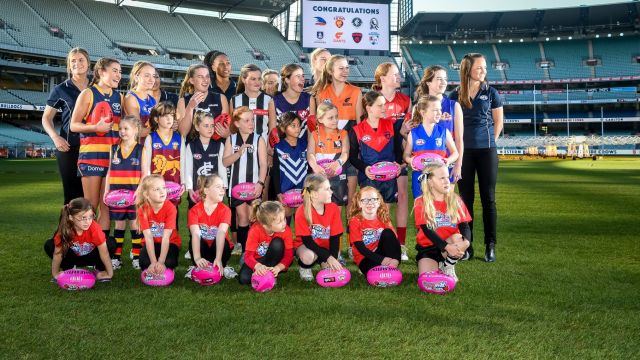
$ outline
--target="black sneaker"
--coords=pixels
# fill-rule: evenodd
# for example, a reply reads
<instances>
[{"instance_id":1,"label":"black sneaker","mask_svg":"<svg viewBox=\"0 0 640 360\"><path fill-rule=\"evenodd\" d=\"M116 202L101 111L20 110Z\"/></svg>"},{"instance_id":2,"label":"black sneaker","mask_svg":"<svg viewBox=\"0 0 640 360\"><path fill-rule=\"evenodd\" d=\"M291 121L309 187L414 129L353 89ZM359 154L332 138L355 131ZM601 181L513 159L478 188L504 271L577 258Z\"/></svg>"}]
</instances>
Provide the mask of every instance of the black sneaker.
<instances>
[{"instance_id":1,"label":"black sneaker","mask_svg":"<svg viewBox=\"0 0 640 360\"><path fill-rule=\"evenodd\" d=\"M486 245L485 256L485 261L488 262L494 262L496 261L495 248L495 244L493 243L491 243Z\"/></svg>"},{"instance_id":2,"label":"black sneaker","mask_svg":"<svg viewBox=\"0 0 640 360\"><path fill-rule=\"evenodd\" d=\"M461 259L461 260L466 261L470 260L473 258L474 254L472 243L471 242L465 253Z\"/></svg>"}]
</instances>

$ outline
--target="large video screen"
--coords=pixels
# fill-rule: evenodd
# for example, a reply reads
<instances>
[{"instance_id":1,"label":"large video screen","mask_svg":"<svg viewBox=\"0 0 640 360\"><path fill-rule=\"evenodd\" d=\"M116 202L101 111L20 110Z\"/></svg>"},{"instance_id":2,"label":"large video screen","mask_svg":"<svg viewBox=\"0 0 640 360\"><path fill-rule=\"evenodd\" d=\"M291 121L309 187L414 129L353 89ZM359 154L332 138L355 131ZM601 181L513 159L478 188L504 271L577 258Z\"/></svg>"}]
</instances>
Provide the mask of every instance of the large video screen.
<instances>
[{"instance_id":1,"label":"large video screen","mask_svg":"<svg viewBox=\"0 0 640 360\"><path fill-rule=\"evenodd\" d=\"M389 4L378 4L347 2L317 1L302 0L302 46L306 48L316 48L321 47L325 48L344 49L376 50L389 51L390 45L389 37L390 29Z\"/></svg>"}]
</instances>

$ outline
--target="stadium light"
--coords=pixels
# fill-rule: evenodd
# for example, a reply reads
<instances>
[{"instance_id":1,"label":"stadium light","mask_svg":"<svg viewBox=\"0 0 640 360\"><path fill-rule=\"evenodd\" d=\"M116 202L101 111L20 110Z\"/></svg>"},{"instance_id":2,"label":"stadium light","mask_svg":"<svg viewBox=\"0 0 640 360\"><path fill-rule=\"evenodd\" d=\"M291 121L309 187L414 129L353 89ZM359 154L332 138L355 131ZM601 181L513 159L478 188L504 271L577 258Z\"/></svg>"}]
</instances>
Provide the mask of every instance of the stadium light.
<instances>
[{"instance_id":1,"label":"stadium light","mask_svg":"<svg viewBox=\"0 0 640 360\"><path fill-rule=\"evenodd\" d=\"M477 40L474 40L473 43L476 44L477 44Z\"/></svg>"},{"instance_id":2,"label":"stadium light","mask_svg":"<svg viewBox=\"0 0 640 360\"><path fill-rule=\"evenodd\" d=\"M560 39L561 41L561 37L557 37L558 42Z\"/></svg>"},{"instance_id":3,"label":"stadium light","mask_svg":"<svg viewBox=\"0 0 640 360\"><path fill-rule=\"evenodd\" d=\"M429 44L433 44L433 43L430 39Z\"/></svg>"},{"instance_id":4,"label":"stadium light","mask_svg":"<svg viewBox=\"0 0 640 360\"><path fill-rule=\"evenodd\" d=\"M453 44L457 44L457 41L455 40L453 40Z\"/></svg>"},{"instance_id":5,"label":"stadium light","mask_svg":"<svg viewBox=\"0 0 640 360\"><path fill-rule=\"evenodd\" d=\"M462 42L465 44L467 44L467 41L465 40Z\"/></svg>"},{"instance_id":6,"label":"stadium light","mask_svg":"<svg viewBox=\"0 0 640 360\"><path fill-rule=\"evenodd\" d=\"M569 35L568 40L572 40L572 36L570 36Z\"/></svg>"},{"instance_id":7,"label":"stadium light","mask_svg":"<svg viewBox=\"0 0 640 360\"><path fill-rule=\"evenodd\" d=\"M499 39L498 42L501 43L502 43L502 39Z\"/></svg>"},{"instance_id":8,"label":"stadium light","mask_svg":"<svg viewBox=\"0 0 640 360\"><path fill-rule=\"evenodd\" d=\"M509 42L512 43L513 41L513 39L509 39Z\"/></svg>"},{"instance_id":9,"label":"stadium light","mask_svg":"<svg viewBox=\"0 0 640 360\"><path fill-rule=\"evenodd\" d=\"M547 36L545 40L548 41L550 40Z\"/></svg>"},{"instance_id":10,"label":"stadium light","mask_svg":"<svg viewBox=\"0 0 640 360\"><path fill-rule=\"evenodd\" d=\"M619 36L622 37L624 36L624 33L620 33Z\"/></svg>"},{"instance_id":11,"label":"stadium light","mask_svg":"<svg viewBox=\"0 0 640 360\"><path fill-rule=\"evenodd\" d=\"M523 41L522 37L520 40L519 38L519 42L522 43Z\"/></svg>"},{"instance_id":12,"label":"stadium light","mask_svg":"<svg viewBox=\"0 0 640 360\"><path fill-rule=\"evenodd\" d=\"M599 38L600 36L601 35L597 34L596 33L595 38Z\"/></svg>"},{"instance_id":13,"label":"stadium light","mask_svg":"<svg viewBox=\"0 0 640 360\"><path fill-rule=\"evenodd\" d=\"M610 38L612 36L611 33L608 33L607 36L608 37Z\"/></svg>"}]
</instances>

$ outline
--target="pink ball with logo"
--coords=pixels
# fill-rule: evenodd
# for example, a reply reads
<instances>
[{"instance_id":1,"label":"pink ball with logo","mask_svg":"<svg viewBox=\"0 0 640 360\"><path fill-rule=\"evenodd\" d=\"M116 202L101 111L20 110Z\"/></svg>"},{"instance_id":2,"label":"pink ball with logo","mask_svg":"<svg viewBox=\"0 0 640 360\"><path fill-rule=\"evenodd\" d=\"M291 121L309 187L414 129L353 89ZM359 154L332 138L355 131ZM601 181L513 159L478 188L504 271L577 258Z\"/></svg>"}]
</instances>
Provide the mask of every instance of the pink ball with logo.
<instances>
[{"instance_id":1,"label":"pink ball with logo","mask_svg":"<svg viewBox=\"0 0 640 360\"><path fill-rule=\"evenodd\" d=\"M154 286L159 287L166 286L170 285L173 281L175 275L173 269L166 268L163 274L154 274L147 270L142 271L141 276L141 280L143 284L150 286Z\"/></svg>"},{"instance_id":2,"label":"pink ball with logo","mask_svg":"<svg viewBox=\"0 0 640 360\"><path fill-rule=\"evenodd\" d=\"M395 179L399 175L400 171L400 166L394 162L383 161L375 164L369 167L369 172L374 176L375 180L382 181L387 181Z\"/></svg>"},{"instance_id":3,"label":"pink ball with logo","mask_svg":"<svg viewBox=\"0 0 640 360\"><path fill-rule=\"evenodd\" d=\"M371 269L367 272L367 280L370 285L383 288L386 287L391 287L399 285L402 281L403 277L401 271L397 268L380 265L375 267Z\"/></svg>"},{"instance_id":4,"label":"pink ball with logo","mask_svg":"<svg viewBox=\"0 0 640 360\"><path fill-rule=\"evenodd\" d=\"M95 274L91 271L83 269L70 269L66 270L56 278L57 283L60 288L65 290L74 291L91 289L96 283L96 278Z\"/></svg>"},{"instance_id":5,"label":"pink ball with logo","mask_svg":"<svg viewBox=\"0 0 640 360\"><path fill-rule=\"evenodd\" d=\"M330 287L335 288L342 287L348 284L351 278L351 274L347 268L343 268L340 270L324 269L318 272L316 276L316 282L322 287Z\"/></svg>"},{"instance_id":6,"label":"pink ball with logo","mask_svg":"<svg viewBox=\"0 0 640 360\"><path fill-rule=\"evenodd\" d=\"M444 158L438 154L432 153L421 153L421 154L414 156L411 163L412 168L417 171L424 171L425 167L429 165L438 163L439 164L444 164L445 162Z\"/></svg>"},{"instance_id":7,"label":"pink ball with logo","mask_svg":"<svg viewBox=\"0 0 640 360\"><path fill-rule=\"evenodd\" d=\"M283 204L290 208L296 208L302 205L303 204L303 200L301 192L303 192L299 189L291 189L282 194L282 200Z\"/></svg>"},{"instance_id":8,"label":"pink ball with logo","mask_svg":"<svg viewBox=\"0 0 640 360\"><path fill-rule=\"evenodd\" d=\"M255 193L256 191L256 184L247 182L243 182L245 183L240 183L235 185L231 190L231 194L233 198L237 200L248 201L256 199L257 197Z\"/></svg>"},{"instance_id":9,"label":"pink ball with logo","mask_svg":"<svg viewBox=\"0 0 640 360\"><path fill-rule=\"evenodd\" d=\"M329 167L333 165L332 164L336 162L336 160L328 159L322 159L318 161L317 160L317 164L325 170L326 175L330 178L342 174L343 169L342 166L338 166L334 174Z\"/></svg>"},{"instance_id":10,"label":"pink ball with logo","mask_svg":"<svg viewBox=\"0 0 640 360\"><path fill-rule=\"evenodd\" d=\"M454 278L443 273L439 270L433 270L435 271L422 273L418 278L418 285L421 290L425 292L441 295L445 295L450 292L454 290L456 286L456 281Z\"/></svg>"},{"instance_id":11,"label":"pink ball with logo","mask_svg":"<svg viewBox=\"0 0 640 360\"><path fill-rule=\"evenodd\" d=\"M135 192L131 190L121 189L111 191L104 196L104 202L108 207L113 208L126 208L135 204Z\"/></svg>"},{"instance_id":12,"label":"pink ball with logo","mask_svg":"<svg viewBox=\"0 0 640 360\"><path fill-rule=\"evenodd\" d=\"M264 275L259 275L254 272L251 278L251 284L253 289L257 292L261 293L270 291L275 285L276 280L275 277L271 271L267 271Z\"/></svg>"},{"instance_id":13,"label":"pink ball with logo","mask_svg":"<svg viewBox=\"0 0 640 360\"><path fill-rule=\"evenodd\" d=\"M170 181L166 181L165 184L167 192L167 198L168 200L172 200L179 199L181 196L184 190L181 184L179 184L175 182Z\"/></svg>"},{"instance_id":14,"label":"pink ball with logo","mask_svg":"<svg viewBox=\"0 0 640 360\"><path fill-rule=\"evenodd\" d=\"M201 285L206 286L214 285L220 282L222 275L217 267L215 267L211 264L203 268L197 267L191 271L191 276L192 280L197 283Z\"/></svg>"}]
</instances>

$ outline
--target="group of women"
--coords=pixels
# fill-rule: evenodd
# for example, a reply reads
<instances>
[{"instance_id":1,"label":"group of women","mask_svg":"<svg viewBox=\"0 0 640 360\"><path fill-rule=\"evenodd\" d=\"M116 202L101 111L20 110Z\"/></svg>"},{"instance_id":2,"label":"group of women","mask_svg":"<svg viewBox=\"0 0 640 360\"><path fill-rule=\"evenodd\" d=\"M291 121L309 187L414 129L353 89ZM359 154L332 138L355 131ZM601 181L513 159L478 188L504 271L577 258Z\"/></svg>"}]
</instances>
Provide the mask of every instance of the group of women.
<instances>
[{"instance_id":1,"label":"group of women","mask_svg":"<svg viewBox=\"0 0 640 360\"><path fill-rule=\"evenodd\" d=\"M349 83L349 63L343 55L331 55L327 49L316 49L311 55L312 77L307 79L301 66L289 63L278 72L247 64L242 66L237 82L231 79L231 63L225 52L209 51L202 63L188 67L178 97L161 89L158 70L150 62L140 61L132 67L128 92L120 95L121 65L116 59L104 58L97 60L91 77L87 51L75 47L67 57L68 80L53 88L41 122L54 143L66 201L56 236L44 246L53 260L52 276L75 262L67 260L91 254L107 279L120 265L127 220L131 234L133 267L158 270L175 266L181 244L177 230L179 198L168 202L165 181L181 184L188 193L189 255L194 266L204 266L208 261L223 268L226 277L235 277L235 271L226 264L233 248L244 256L239 279L244 284L252 272L284 271L297 256L301 278L309 281L313 264L334 268L342 267L341 240L344 227L349 233L349 252L364 273L377 264L394 265L407 260L406 229L409 212L409 174L413 157L425 152L437 153L443 160L422 170L412 170L411 182L417 231L416 258L421 272L440 266L452 274L457 259L473 257L472 234L475 179L477 174L483 212L485 261L495 262L496 218L495 191L498 163L495 141L502 130L502 105L497 91L486 83L487 64L482 54L467 54L460 63L460 85L446 97L447 69L436 65L427 67L413 99L402 93L400 72L394 63L381 63L375 71L372 89L363 94L360 88ZM106 192L116 189L136 189L136 205L126 209L109 209L103 200ZM265 201L252 202L232 197L233 186L246 182L255 183L254 195ZM371 171L380 161L398 164L397 178L384 182ZM303 192L304 205L295 210L282 205L284 194L293 189ZM58 134L52 126L56 111L62 110L62 125ZM394 222L390 219L389 204L397 203ZM458 184L461 200L453 194L452 182ZM99 239L85 240L89 232L99 235ZM295 220L295 239L288 225ZM444 228L455 229L445 237ZM222 202L228 194L228 206Z\"/></svg>"}]
</instances>

